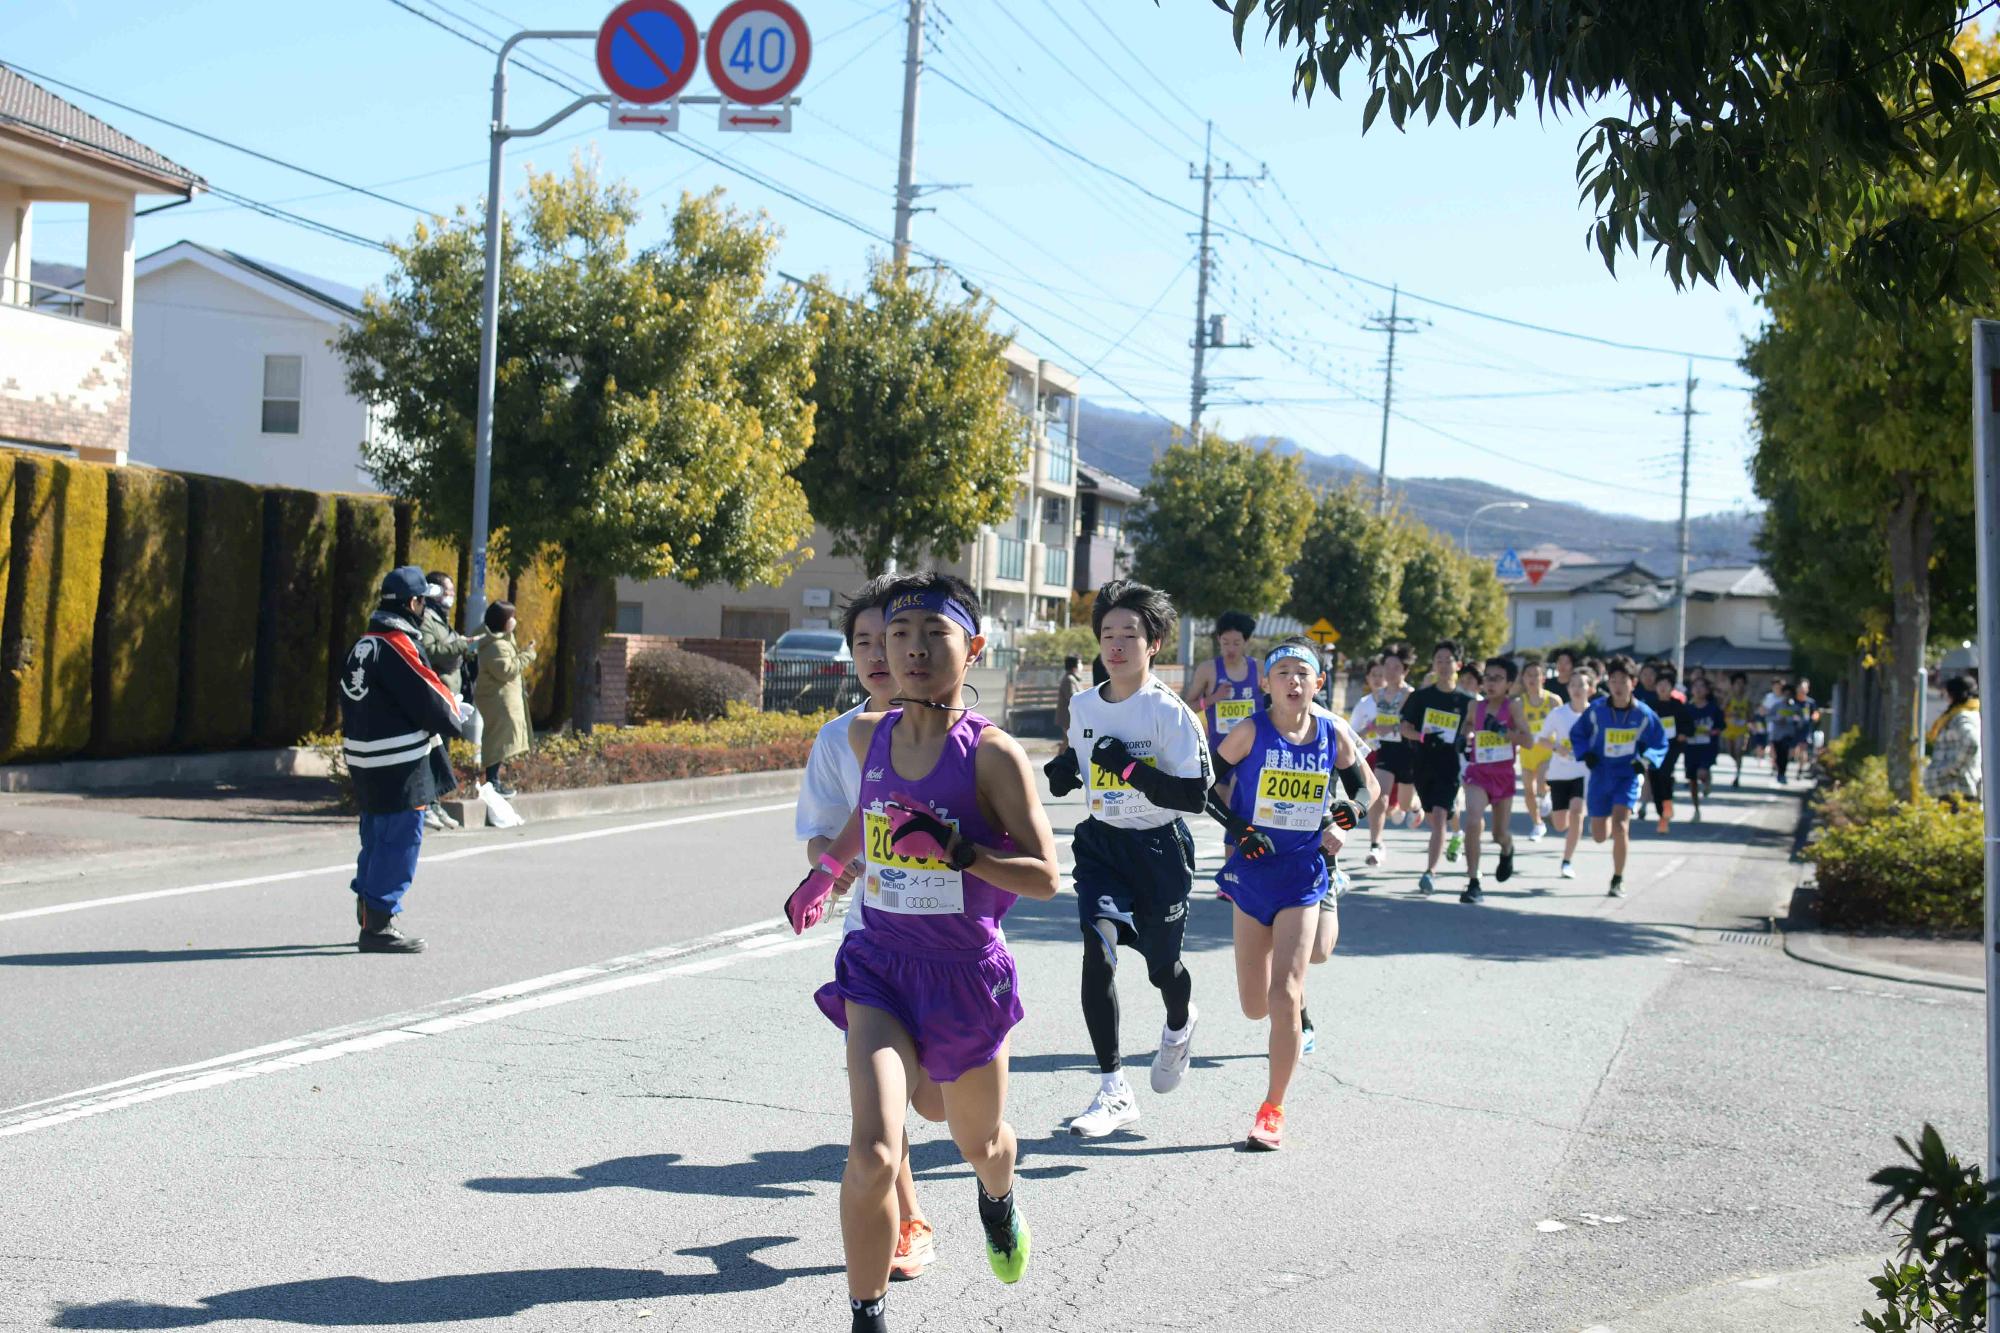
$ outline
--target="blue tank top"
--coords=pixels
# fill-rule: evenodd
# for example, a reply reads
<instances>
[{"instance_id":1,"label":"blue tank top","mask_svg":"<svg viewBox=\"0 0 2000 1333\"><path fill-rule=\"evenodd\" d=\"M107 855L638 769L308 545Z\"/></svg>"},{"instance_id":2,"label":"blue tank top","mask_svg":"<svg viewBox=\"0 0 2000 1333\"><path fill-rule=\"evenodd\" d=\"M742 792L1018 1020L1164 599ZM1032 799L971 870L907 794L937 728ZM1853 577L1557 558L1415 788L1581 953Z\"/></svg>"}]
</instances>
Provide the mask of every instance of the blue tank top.
<instances>
[{"instance_id":1,"label":"blue tank top","mask_svg":"<svg viewBox=\"0 0 2000 1333\"><path fill-rule=\"evenodd\" d=\"M892 737L904 711L896 708L887 713L874 732L863 767L859 801L864 827L865 868L860 922L872 943L921 951L983 951L1001 939L1000 922L1017 898L969 872L956 871L940 859L912 857L892 850L885 802L901 792L925 802L966 838L991 848L1013 850L1012 839L996 832L981 813L977 797L975 762L980 735L991 723L978 713L966 712L949 728L939 760L928 775L915 779L898 776L892 762Z\"/></svg>"},{"instance_id":2,"label":"blue tank top","mask_svg":"<svg viewBox=\"0 0 2000 1333\"><path fill-rule=\"evenodd\" d=\"M1230 804L1232 813L1265 833L1273 843L1274 853L1255 862L1244 861L1232 851L1229 866L1242 878L1262 878L1272 873L1294 878L1305 872L1305 860L1322 876L1325 868L1319 856L1322 820L1335 793L1338 740L1335 729L1325 718L1315 715L1315 732L1305 744L1294 744L1279 733L1268 712L1258 712L1248 724L1256 728L1250 756L1234 770Z\"/></svg>"},{"instance_id":3,"label":"blue tank top","mask_svg":"<svg viewBox=\"0 0 2000 1333\"><path fill-rule=\"evenodd\" d=\"M1248 720L1260 712L1262 691L1257 661L1252 657L1246 662L1249 668L1247 679L1240 681L1232 680L1226 675L1224 661L1220 656L1213 659L1216 689L1229 691L1226 698L1208 706L1205 719L1211 751L1234 725Z\"/></svg>"}]
</instances>

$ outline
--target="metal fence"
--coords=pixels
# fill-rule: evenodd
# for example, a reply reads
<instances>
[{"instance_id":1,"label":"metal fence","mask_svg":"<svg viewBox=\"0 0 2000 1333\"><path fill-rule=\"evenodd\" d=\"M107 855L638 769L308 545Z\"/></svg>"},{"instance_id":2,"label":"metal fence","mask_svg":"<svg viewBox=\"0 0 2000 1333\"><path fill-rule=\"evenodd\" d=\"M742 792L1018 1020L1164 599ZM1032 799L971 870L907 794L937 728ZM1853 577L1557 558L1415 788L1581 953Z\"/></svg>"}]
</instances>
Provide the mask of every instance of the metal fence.
<instances>
[{"instance_id":1,"label":"metal fence","mask_svg":"<svg viewBox=\"0 0 2000 1333\"><path fill-rule=\"evenodd\" d=\"M805 713L827 710L844 711L865 698L852 662L774 661L767 659L764 665L763 710Z\"/></svg>"}]
</instances>

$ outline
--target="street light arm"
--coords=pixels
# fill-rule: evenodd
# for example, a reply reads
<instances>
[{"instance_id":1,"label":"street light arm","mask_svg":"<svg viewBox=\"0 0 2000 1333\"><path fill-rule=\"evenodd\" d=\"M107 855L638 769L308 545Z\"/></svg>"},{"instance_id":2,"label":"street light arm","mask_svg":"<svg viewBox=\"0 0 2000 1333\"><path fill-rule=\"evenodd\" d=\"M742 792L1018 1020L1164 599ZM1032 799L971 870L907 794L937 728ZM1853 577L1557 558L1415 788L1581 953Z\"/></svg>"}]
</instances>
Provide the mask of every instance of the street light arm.
<instances>
[{"instance_id":1,"label":"street light arm","mask_svg":"<svg viewBox=\"0 0 2000 1333\"><path fill-rule=\"evenodd\" d=\"M1477 508L1467 520L1463 542L1465 551L1470 555L1470 535L1473 524L1483 514L1495 509L1525 510L1531 507L1527 502L1513 501L1490 502Z\"/></svg>"}]
</instances>

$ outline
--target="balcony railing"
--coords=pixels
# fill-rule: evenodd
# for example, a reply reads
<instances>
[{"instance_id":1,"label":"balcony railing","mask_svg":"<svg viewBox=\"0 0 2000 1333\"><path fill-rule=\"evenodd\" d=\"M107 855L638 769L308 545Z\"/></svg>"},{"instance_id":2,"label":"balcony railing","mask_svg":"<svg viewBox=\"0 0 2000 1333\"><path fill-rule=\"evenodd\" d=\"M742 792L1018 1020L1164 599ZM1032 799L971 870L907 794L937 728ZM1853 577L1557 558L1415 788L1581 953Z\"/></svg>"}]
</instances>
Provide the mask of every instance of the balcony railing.
<instances>
[{"instance_id":1,"label":"balcony railing","mask_svg":"<svg viewBox=\"0 0 2000 1333\"><path fill-rule=\"evenodd\" d=\"M113 323L117 304L115 299L85 292L79 289L0 275L0 301L13 305L26 307L42 313L109 325Z\"/></svg>"},{"instance_id":2,"label":"balcony railing","mask_svg":"<svg viewBox=\"0 0 2000 1333\"><path fill-rule=\"evenodd\" d=\"M1046 553L1043 580L1044 585L1067 588L1069 584L1069 566L1070 554L1067 549L1052 545L1045 548Z\"/></svg>"}]
</instances>

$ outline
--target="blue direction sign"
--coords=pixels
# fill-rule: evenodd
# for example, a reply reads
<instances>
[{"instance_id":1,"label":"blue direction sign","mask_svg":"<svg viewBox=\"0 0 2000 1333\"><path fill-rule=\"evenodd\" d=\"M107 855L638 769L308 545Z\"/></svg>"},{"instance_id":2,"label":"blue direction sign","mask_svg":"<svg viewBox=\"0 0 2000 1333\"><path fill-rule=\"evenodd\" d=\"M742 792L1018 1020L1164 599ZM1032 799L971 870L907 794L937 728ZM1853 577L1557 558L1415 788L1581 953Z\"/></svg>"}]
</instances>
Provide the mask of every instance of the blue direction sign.
<instances>
[{"instance_id":1,"label":"blue direction sign","mask_svg":"<svg viewBox=\"0 0 2000 1333\"><path fill-rule=\"evenodd\" d=\"M1517 552L1510 546L1496 562L1495 571L1496 577L1502 581L1519 581L1527 578L1527 573Z\"/></svg>"},{"instance_id":2,"label":"blue direction sign","mask_svg":"<svg viewBox=\"0 0 2000 1333\"><path fill-rule=\"evenodd\" d=\"M612 11L599 30L596 46L597 68L608 90L627 103L649 105L673 99L689 84L701 62L702 53L695 21L676 0L626 0Z\"/></svg>"}]
</instances>

